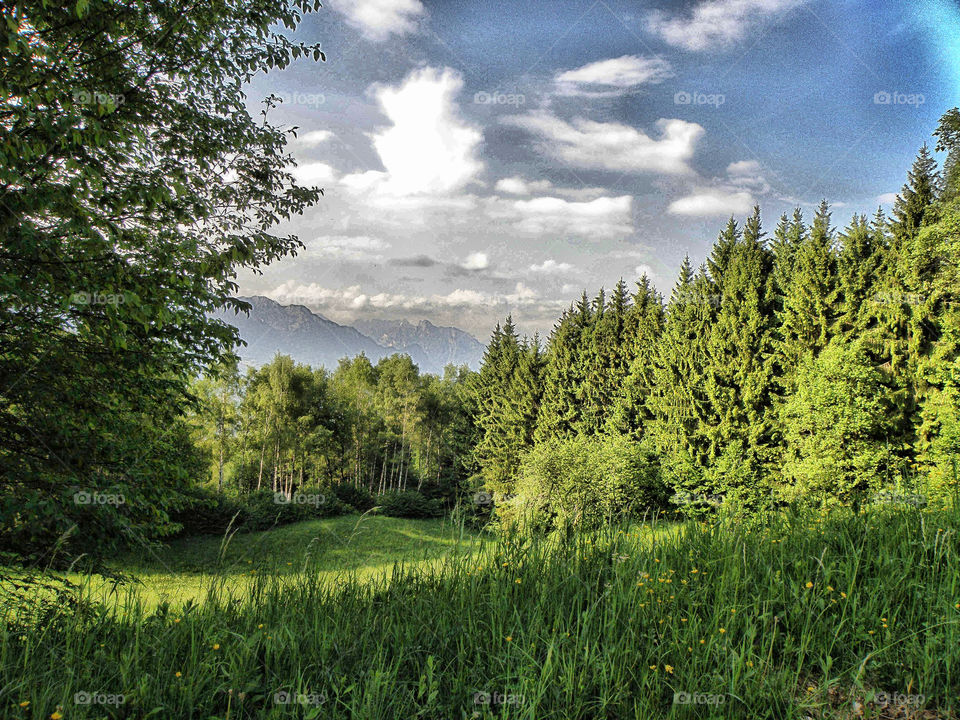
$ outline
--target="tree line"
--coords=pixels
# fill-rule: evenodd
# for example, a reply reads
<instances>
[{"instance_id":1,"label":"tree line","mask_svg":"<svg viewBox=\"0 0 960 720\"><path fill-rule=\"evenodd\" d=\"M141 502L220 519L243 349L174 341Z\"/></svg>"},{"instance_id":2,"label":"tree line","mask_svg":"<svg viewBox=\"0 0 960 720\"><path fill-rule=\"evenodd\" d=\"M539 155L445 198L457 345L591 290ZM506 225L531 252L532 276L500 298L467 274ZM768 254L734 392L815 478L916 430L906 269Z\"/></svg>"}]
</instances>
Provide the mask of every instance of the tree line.
<instances>
[{"instance_id":1,"label":"tree line","mask_svg":"<svg viewBox=\"0 0 960 720\"><path fill-rule=\"evenodd\" d=\"M889 218L880 210L871 218L856 214L843 230L834 227L826 201L807 219L800 209L780 217L771 234L762 226L759 207L741 223L731 218L719 235L705 264L695 268L687 257L667 299L644 276L631 291L623 281L591 298L585 293L562 314L546 342L519 336L510 317L494 330L478 378L475 457L485 483L506 508L514 497L546 503L554 514L579 491L563 481L603 456L604 444L632 443L647 470L619 479L607 492L646 502L667 497L718 497L751 507L771 496L781 501L856 502L886 486L921 483L935 496L956 493L960 438L960 303L960 169L960 112L954 108L943 117L936 131L937 149L948 154L942 170L926 145L921 149ZM596 486L602 475L586 473L582 482Z\"/></svg>"}]
</instances>

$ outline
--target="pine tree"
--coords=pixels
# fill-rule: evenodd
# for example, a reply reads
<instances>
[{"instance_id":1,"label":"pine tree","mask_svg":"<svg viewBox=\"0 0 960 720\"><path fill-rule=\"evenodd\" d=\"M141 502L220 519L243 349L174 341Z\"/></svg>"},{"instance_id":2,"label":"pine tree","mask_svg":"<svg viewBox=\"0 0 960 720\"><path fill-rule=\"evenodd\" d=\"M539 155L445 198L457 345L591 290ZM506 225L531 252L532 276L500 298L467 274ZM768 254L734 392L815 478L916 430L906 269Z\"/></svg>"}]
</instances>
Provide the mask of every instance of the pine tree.
<instances>
[{"instance_id":1,"label":"pine tree","mask_svg":"<svg viewBox=\"0 0 960 720\"><path fill-rule=\"evenodd\" d=\"M776 352L783 375L779 382L782 396L788 396L795 386L795 374L802 358L808 353L818 354L829 342L835 321L838 286L836 265L837 261L828 205L825 201L820 204L810 231L804 238L796 254L793 271L780 314Z\"/></svg>"},{"instance_id":2,"label":"pine tree","mask_svg":"<svg viewBox=\"0 0 960 720\"><path fill-rule=\"evenodd\" d=\"M647 402L651 418L647 425L652 444L661 454L668 481L674 488L695 488L700 486L710 460L703 428L709 409L709 402L703 391L709 332L715 311L711 300L714 294L704 268L694 276L689 259L685 258L666 310L666 326L657 345L653 371L653 383Z\"/></svg>"},{"instance_id":3,"label":"pine tree","mask_svg":"<svg viewBox=\"0 0 960 720\"><path fill-rule=\"evenodd\" d=\"M658 343L663 333L666 321L662 298L652 286L645 274L638 283L625 321L624 342L624 356L630 358L630 364L620 392L617 398L606 429L608 433L628 435L638 440L643 438L647 424L653 417L648 402L654 387L654 368Z\"/></svg>"},{"instance_id":4,"label":"pine tree","mask_svg":"<svg viewBox=\"0 0 960 720\"><path fill-rule=\"evenodd\" d=\"M771 350L774 315L773 255L764 243L758 206L745 224L742 237L732 246L719 288L722 300L718 315L711 329L706 370L706 391L715 423L705 428L710 444L710 455L715 458L723 455L733 459L736 472L732 474L726 470L715 478L716 489L742 491L744 485L758 485L762 466L772 464L770 445L771 420L768 416L770 382L765 361Z\"/></svg>"},{"instance_id":5,"label":"pine tree","mask_svg":"<svg viewBox=\"0 0 960 720\"><path fill-rule=\"evenodd\" d=\"M882 234L886 223L882 209L879 209L872 225L864 215L855 215L840 237L840 250L838 260L838 284L839 312L835 333L847 338L861 335L869 320L869 305L877 301L877 276L882 262L885 240Z\"/></svg>"}]
</instances>

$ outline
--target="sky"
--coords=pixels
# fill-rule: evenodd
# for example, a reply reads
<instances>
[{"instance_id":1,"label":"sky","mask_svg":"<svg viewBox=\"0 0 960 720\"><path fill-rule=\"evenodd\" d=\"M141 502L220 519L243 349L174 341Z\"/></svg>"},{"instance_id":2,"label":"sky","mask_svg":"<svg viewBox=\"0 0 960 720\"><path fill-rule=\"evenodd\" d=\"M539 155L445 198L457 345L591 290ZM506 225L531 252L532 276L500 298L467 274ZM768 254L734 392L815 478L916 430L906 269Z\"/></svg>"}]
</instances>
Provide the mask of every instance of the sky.
<instances>
[{"instance_id":1,"label":"sky","mask_svg":"<svg viewBox=\"0 0 960 720\"><path fill-rule=\"evenodd\" d=\"M326 63L302 62L255 78L247 92L252 106L271 93L284 101L270 116L275 124L299 128L289 147L298 180L325 188L321 202L278 230L298 234L305 250L239 280L242 294L264 294L284 304L301 304L341 323L367 318L422 320L459 327L486 341L494 325L511 313L521 333L547 335L561 312L585 290L591 296L623 279L631 286L644 274L667 296L686 254L699 266L730 215L741 221L759 203L766 232L771 233L780 215L799 206L809 217L822 198L831 204L835 226L844 227L854 214L889 209L921 144L928 142L942 112L960 103L960 4L955 0L532 0L526 1L326 0L323 10L306 16L294 38L323 44Z\"/></svg>"}]
</instances>

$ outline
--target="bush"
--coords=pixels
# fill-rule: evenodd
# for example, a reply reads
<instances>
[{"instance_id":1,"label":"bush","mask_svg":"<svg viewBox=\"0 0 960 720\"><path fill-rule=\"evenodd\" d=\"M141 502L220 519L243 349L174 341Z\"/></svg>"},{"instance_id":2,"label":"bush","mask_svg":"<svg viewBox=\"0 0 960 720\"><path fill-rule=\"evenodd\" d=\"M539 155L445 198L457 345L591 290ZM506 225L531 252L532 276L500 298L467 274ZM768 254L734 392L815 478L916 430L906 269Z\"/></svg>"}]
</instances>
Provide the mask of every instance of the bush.
<instances>
[{"instance_id":1,"label":"bush","mask_svg":"<svg viewBox=\"0 0 960 720\"><path fill-rule=\"evenodd\" d=\"M637 443L626 437L580 437L565 440L555 440L535 446L522 459L516 497L498 506L498 515L509 523L527 520L537 525L572 524L596 526L609 519L664 506L666 494L658 465L650 454Z\"/></svg>"},{"instance_id":2,"label":"bush","mask_svg":"<svg viewBox=\"0 0 960 720\"><path fill-rule=\"evenodd\" d=\"M170 518L180 526L179 535L223 534L230 526L244 532L262 531L275 526L344 514L351 508L339 500L334 494L314 488L305 488L298 490L290 497L266 489L239 496L216 494L200 488L193 488L187 494L188 500Z\"/></svg>"},{"instance_id":3,"label":"bush","mask_svg":"<svg viewBox=\"0 0 960 720\"><path fill-rule=\"evenodd\" d=\"M873 366L862 343L848 344L836 339L817 358L807 357L800 368L797 389L784 408L785 448L783 473L786 484L782 491L783 499L805 503L848 502L879 490L886 477L900 476L888 446L888 439L892 434L889 418L889 399L885 397L880 373Z\"/></svg>"},{"instance_id":4,"label":"bush","mask_svg":"<svg viewBox=\"0 0 960 720\"><path fill-rule=\"evenodd\" d=\"M444 512L443 504L440 500L428 498L416 491L395 491L382 494L378 500L378 505L380 514L392 517L405 518L434 518L443 516Z\"/></svg>"},{"instance_id":5,"label":"bush","mask_svg":"<svg viewBox=\"0 0 960 720\"><path fill-rule=\"evenodd\" d=\"M374 507L376 503L375 497L365 489L349 483L342 483L334 486L332 489L334 496L342 503L349 506L362 513L367 511Z\"/></svg>"}]
</instances>

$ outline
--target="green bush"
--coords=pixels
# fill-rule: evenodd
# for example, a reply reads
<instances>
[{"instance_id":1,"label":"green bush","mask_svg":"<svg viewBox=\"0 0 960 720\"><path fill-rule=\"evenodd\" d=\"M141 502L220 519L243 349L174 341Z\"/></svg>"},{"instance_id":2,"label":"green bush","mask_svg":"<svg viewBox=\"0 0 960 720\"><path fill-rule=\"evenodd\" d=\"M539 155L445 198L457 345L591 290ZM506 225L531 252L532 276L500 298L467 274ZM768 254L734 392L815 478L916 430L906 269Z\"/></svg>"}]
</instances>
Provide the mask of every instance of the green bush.
<instances>
[{"instance_id":1,"label":"green bush","mask_svg":"<svg viewBox=\"0 0 960 720\"><path fill-rule=\"evenodd\" d=\"M784 456L783 473L786 485L780 492L785 500L816 504L854 501L880 489L884 482L900 475L889 448L890 426L889 400L885 396L880 374L873 366L862 343L850 343L834 340L817 358L807 357L801 366L797 389L784 409L786 451Z\"/></svg>"},{"instance_id":2,"label":"green bush","mask_svg":"<svg viewBox=\"0 0 960 720\"><path fill-rule=\"evenodd\" d=\"M333 486L332 491L333 495L342 503L349 506L362 513L367 511L374 507L376 503L375 497L365 489L350 483L341 483Z\"/></svg>"},{"instance_id":3,"label":"green bush","mask_svg":"<svg viewBox=\"0 0 960 720\"><path fill-rule=\"evenodd\" d=\"M262 531L275 526L345 514L351 510L350 506L340 501L334 493L316 488L304 488L296 491L289 498L285 495L266 489L239 496L217 494L195 487L188 494L189 499L171 517L180 526L179 535L223 534L230 526L244 532Z\"/></svg>"},{"instance_id":4,"label":"green bush","mask_svg":"<svg viewBox=\"0 0 960 720\"><path fill-rule=\"evenodd\" d=\"M415 491L396 491L386 493L380 496L377 503L380 514L400 518L434 518L443 516L444 512L443 504L440 500L428 498Z\"/></svg>"},{"instance_id":5,"label":"green bush","mask_svg":"<svg viewBox=\"0 0 960 720\"><path fill-rule=\"evenodd\" d=\"M498 515L509 523L527 520L537 525L571 524L596 526L606 519L640 513L649 508L660 508L666 503L666 494L659 467L651 455L637 443L626 437L581 437L564 440L555 440L535 446L522 459L516 497L497 504Z\"/></svg>"}]
</instances>

